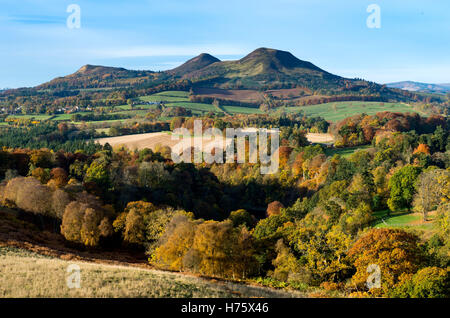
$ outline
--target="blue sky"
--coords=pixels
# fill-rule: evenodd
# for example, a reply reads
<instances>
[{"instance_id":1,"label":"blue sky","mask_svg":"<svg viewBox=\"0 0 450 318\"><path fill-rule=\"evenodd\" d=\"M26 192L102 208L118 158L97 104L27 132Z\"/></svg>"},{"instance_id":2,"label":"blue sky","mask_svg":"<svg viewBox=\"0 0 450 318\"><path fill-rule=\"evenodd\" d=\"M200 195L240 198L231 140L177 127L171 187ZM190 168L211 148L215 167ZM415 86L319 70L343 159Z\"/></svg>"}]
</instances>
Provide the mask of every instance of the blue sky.
<instances>
[{"instance_id":1,"label":"blue sky","mask_svg":"<svg viewBox=\"0 0 450 318\"><path fill-rule=\"evenodd\" d=\"M12 87L33 86L57 77L72 73L85 64L96 64L134 69L162 70L169 69L202 52L208 52L222 59L238 59L259 47L270 47L289 51L301 59L307 60L328 71L346 77L358 77L382 83L403 80L410 80L437 83L450 83L450 0L421 1L415 0L236 0L219 1L213 0L149 0L145 1L93 0L0 0L0 87ZM381 9L381 29L369 29L365 22L369 14L365 11L370 4L377 4ZM69 29L66 25L67 17L71 14L65 11L70 4L78 4L81 9L81 29Z\"/></svg>"}]
</instances>

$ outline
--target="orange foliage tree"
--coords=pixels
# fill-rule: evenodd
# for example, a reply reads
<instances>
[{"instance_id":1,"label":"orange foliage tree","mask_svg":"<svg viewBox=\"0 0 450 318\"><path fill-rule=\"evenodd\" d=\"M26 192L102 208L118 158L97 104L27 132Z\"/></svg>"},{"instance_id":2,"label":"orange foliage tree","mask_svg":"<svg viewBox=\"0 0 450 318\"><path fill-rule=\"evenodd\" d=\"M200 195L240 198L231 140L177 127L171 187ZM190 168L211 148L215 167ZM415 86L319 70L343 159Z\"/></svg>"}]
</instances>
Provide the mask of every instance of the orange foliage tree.
<instances>
[{"instance_id":1,"label":"orange foliage tree","mask_svg":"<svg viewBox=\"0 0 450 318\"><path fill-rule=\"evenodd\" d=\"M284 206L281 202L277 201L272 201L274 202L269 203L267 209L267 216L277 215L281 213L281 209L285 207Z\"/></svg>"},{"instance_id":2,"label":"orange foliage tree","mask_svg":"<svg viewBox=\"0 0 450 318\"><path fill-rule=\"evenodd\" d=\"M363 290L367 291L366 283L370 274L368 271L369 266L373 264L379 266L381 273L381 287L368 290L368 293L374 296L387 296L397 284L402 281L404 275L416 273L423 261L423 255L419 246L419 238L415 235L399 229L372 229L352 246L347 255L353 263L356 269L356 273L352 276L352 282L359 291Z\"/></svg>"}]
</instances>

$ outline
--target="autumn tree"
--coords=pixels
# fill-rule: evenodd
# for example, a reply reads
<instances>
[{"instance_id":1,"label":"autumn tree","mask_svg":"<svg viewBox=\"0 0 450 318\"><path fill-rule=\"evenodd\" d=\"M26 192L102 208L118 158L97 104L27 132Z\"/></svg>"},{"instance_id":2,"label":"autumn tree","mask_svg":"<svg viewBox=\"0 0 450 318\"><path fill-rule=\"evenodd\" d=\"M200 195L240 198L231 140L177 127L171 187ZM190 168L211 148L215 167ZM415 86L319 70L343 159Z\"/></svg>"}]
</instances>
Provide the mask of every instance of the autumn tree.
<instances>
[{"instance_id":1,"label":"autumn tree","mask_svg":"<svg viewBox=\"0 0 450 318\"><path fill-rule=\"evenodd\" d=\"M293 150L293 148L285 146L280 146L279 149L279 163L281 167L285 167L288 162L290 156Z\"/></svg>"},{"instance_id":2,"label":"autumn tree","mask_svg":"<svg viewBox=\"0 0 450 318\"><path fill-rule=\"evenodd\" d=\"M294 249L301 256L303 263L311 273L313 280L317 282L330 281L337 281L347 277L351 268L349 262L344 258L348 250L352 241L350 235L345 234L336 226L331 228L325 223L323 218L319 215L314 216L314 213L308 215L302 220L297 222L288 236L289 243Z\"/></svg>"},{"instance_id":3,"label":"autumn tree","mask_svg":"<svg viewBox=\"0 0 450 318\"><path fill-rule=\"evenodd\" d=\"M30 155L30 162L33 166L43 168L51 168L53 164L53 155L51 151L47 149L39 149L37 150L33 150Z\"/></svg>"},{"instance_id":4,"label":"autumn tree","mask_svg":"<svg viewBox=\"0 0 450 318\"><path fill-rule=\"evenodd\" d=\"M430 267L426 267L418 271L412 278L412 288L409 295L413 298L450 298L450 270L447 268Z\"/></svg>"},{"instance_id":5,"label":"autumn tree","mask_svg":"<svg viewBox=\"0 0 450 318\"><path fill-rule=\"evenodd\" d=\"M413 153L415 154L417 153L430 154L430 147L426 144L419 144L417 148L415 149Z\"/></svg>"},{"instance_id":6,"label":"autumn tree","mask_svg":"<svg viewBox=\"0 0 450 318\"><path fill-rule=\"evenodd\" d=\"M373 179L373 184L375 188L375 194L373 198L374 209L379 209L387 207L387 201L389 196L388 179L386 168L382 166L379 166L372 171Z\"/></svg>"},{"instance_id":7,"label":"autumn tree","mask_svg":"<svg viewBox=\"0 0 450 318\"><path fill-rule=\"evenodd\" d=\"M77 202L73 202L67 206L63 217L63 221L61 227L61 233L67 240L82 243L81 232L81 228L83 223L84 213L88 206L89 205L83 205Z\"/></svg>"},{"instance_id":8,"label":"autumn tree","mask_svg":"<svg viewBox=\"0 0 450 318\"><path fill-rule=\"evenodd\" d=\"M165 231L159 241L159 247L156 248L151 258L153 263L168 269L180 271L184 269L183 259L191 248L193 243L197 226L199 222L196 222L186 215L180 214L176 214L167 226Z\"/></svg>"},{"instance_id":9,"label":"autumn tree","mask_svg":"<svg viewBox=\"0 0 450 318\"><path fill-rule=\"evenodd\" d=\"M274 202L269 203L266 212L268 217L269 216L276 215L281 213L281 209L285 208L284 207L284 206L281 202L277 201L272 201Z\"/></svg>"},{"instance_id":10,"label":"autumn tree","mask_svg":"<svg viewBox=\"0 0 450 318\"><path fill-rule=\"evenodd\" d=\"M388 297L417 298L448 298L450 295L450 272L448 268L430 267L426 267L421 269L413 275L412 274L404 275L400 283L389 293Z\"/></svg>"},{"instance_id":11,"label":"autumn tree","mask_svg":"<svg viewBox=\"0 0 450 318\"><path fill-rule=\"evenodd\" d=\"M253 236L258 240L269 240L278 239L281 235L282 229L284 224L288 221L287 217L283 215L279 215L275 214L268 217L259 221L255 227L253 232Z\"/></svg>"},{"instance_id":12,"label":"autumn tree","mask_svg":"<svg viewBox=\"0 0 450 318\"><path fill-rule=\"evenodd\" d=\"M164 232L167 225L175 214L184 214L189 215L184 211L180 210L176 210L170 207L157 207L150 203L141 201L137 201L133 202L129 202L124 211L116 219L113 223L114 230L121 233L125 243L130 244L136 244L146 247L148 253L151 253L155 244Z\"/></svg>"},{"instance_id":13,"label":"autumn tree","mask_svg":"<svg viewBox=\"0 0 450 318\"><path fill-rule=\"evenodd\" d=\"M244 278L255 271L257 267L257 262L253 252L252 238L246 227L238 228L234 228L232 222L228 220L223 222L211 221L207 221L201 224L197 227L192 247L186 256L185 263L189 259L190 267L205 275L238 278Z\"/></svg>"},{"instance_id":14,"label":"autumn tree","mask_svg":"<svg viewBox=\"0 0 450 318\"><path fill-rule=\"evenodd\" d=\"M225 276L228 268L230 264L227 261L231 248L232 222L230 221L224 222L208 221L199 225L196 231L192 248L192 252L196 255L198 259L195 263L197 268L200 273L212 276Z\"/></svg>"},{"instance_id":15,"label":"autumn tree","mask_svg":"<svg viewBox=\"0 0 450 318\"><path fill-rule=\"evenodd\" d=\"M66 122L62 122L57 125L59 126L57 126L60 133L63 134L66 132L67 132L68 128L68 126Z\"/></svg>"},{"instance_id":16,"label":"autumn tree","mask_svg":"<svg viewBox=\"0 0 450 318\"><path fill-rule=\"evenodd\" d=\"M302 176L303 172L303 161L304 163L303 153L299 153L296 157L293 164L292 163L292 167L291 167L293 175L296 177Z\"/></svg>"},{"instance_id":17,"label":"autumn tree","mask_svg":"<svg viewBox=\"0 0 450 318\"><path fill-rule=\"evenodd\" d=\"M373 288L368 291L371 295L378 296L387 295L394 286L399 283L402 275L411 274L415 273L419 268L424 258L421 250L418 245L419 239L416 235L408 233L399 229L372 229L358 240L351 248L347 254L356 269L356 273L352 277L352 282L358 290L367 290L366 282L370 274L367 269L372 264L377 265L381 271L381 288Z\"/></svg>"},{"instance_id":18,"label":"autumn tree","mask_svg":"<svg viewBox=\"0 0 450 318\"><path fill-rule=\"evenodd\" d=\"M255 221L251 214L245 210L243 209L238 209L240 210L233 211L230 213L229 218L233 223L233 227L237 227L240 225L244 225L248 227L251 227Z\"/></svg>"},{"instance_id":19,"label":"autumn tree","mask_svg":"<svg viewBox=\"0 0 450 318\"><path fill-rule=\"evenodd\" d=\"M170 178L170 174L166 171L164 167L164 163L160 162L144 162L139 166L138 175L139 184L143 187L151 188L155 188L159 187L167 182Z\"/></svg>"},{"instance_id":20,"label":"autumn tree","mask_svg":"<svg viewBox=\"0 0 450 318\"><path fill-rule=\"evenodd\" d=\"M431 170L422 172L419 176L416 185L416 194L414 195L413 206L414 210L422 214L423 218L423 221L427 221L427 214L440 204L450 201L450 177L450 171L439 169L433 169Z\"/></svg>"},{"instance_id":21,"label":"autumn tree","mask_svg":"<svg viewBox=\"0 0 450 318\"><path fill-rule=\"evenodd\" d=\"M126 216L124 234L124 240L130 243L141 243L145 242L145 227L143 215L136 210L137 209L132 208Z\"/></svg>"},{"instance_id":22,"label":"autumn tree","mask_svg":"<svg viewBox=\"0 0 450 318\"><path fill-rule=\"evenodd\" d=\"M100 158L93 161L87 170L85 176L85 181L90 182L94 182L99 186L108 189L110 184L110 176L108 166L108 162L102 158Z\"/></svg>"},{"instance_id":23,"label":"autumn tree","mask_svg":"<svg viewBox=\"0 0 450 318\"><path fill-rule=\"evenodd\" d=\"M373 219L372 213L372 209L371 209L369 204L365 202L360 202L357 208L350 210L343 214L339 221L339 225L340 224L344 232L353 235L357 235L358 231L363 229L368 226Z\"/></svg>"},{"instance_id":24,"label":"autumn tree","mask_svg":"<svg viewBox=\"0 0 450 318\"><path fill-rule=\"evenodd\" d=\"M397 211L403 208L410 208L413 198L415 191L415 182L421 171L419 167L410 165L406 165L400 169L391 177L389 181L390 197L388 200L388 204L389 208L393 211Z\"/></svg>"},{"instance_id":25,"label":"autumn tree","mask_svg":"<svg viewBox=\"0 0 450 318\"><path fill-rule=\"evenodd\" d=\"M61 168L57 167L58 168L53 168L50 172L51 179L53 183L56 187L62 187L66 185L68 181L68 176L65 170Z\"/></svg>"},{"instance_id":26,"label":"autumn tree","mask_svg":"<svg viewBox=\"0 0 450 318\"><path fill-rule=\"evenodd\" d=\"M46 169L38 167L31 171L31 176L35 178L41 182L42 184L46 184L50 179L50 174L49 169Z\"/></svg>"},{"instance_id":27,"label":"autumn tree","mask_svg":"<svg viewBox=\"0 0 450 318\"><path fill-rule=\"evenodd\" d=\"M349 203L353 206L357 205L361 202L365 202L370 204L371 200L371 189L362 175L358 173L353 176L352 181L347 189L350 195L350 198L348 198Z\"/></svg>"},{"instance_id":28,"label":"autumn tree","mask_svg":"<svg viewBox=\"0 0 450 318\"><path fill-rule=\"evenodd\" d=\"M57 218L61 220L63 218L64 212L66 207L72 200L67 192L61 189L55 189L52 194L51 199L51 205L53 213L53 215Z\"/></svg>"},{"instance_id":29,"label":"autumn tree","mask_svg":"<svg viewBox=\"0 0 450 318\"><path fill-rule=\"evenodd\" d=\"M48 216L54 216L51 202L52 190L35 179L30 177L27 178L19 177L9 181L4 190L4 197L5 203L11 203L23 210L37 214Z\"/></svg>"},{"instance_id":30,"label":"autumn tree","mask_svg":"<svg viewBox=\"0 0 450 318\"><path fill-rule=\"evenodd\" d=\"M296 258L292 252L284 243L282 239L277 241L275 248L277 255L275 259L272 262L274 270L268 274L275 279L280 281L292 283L293 282L310 283L311 279L311 274L306 268L301 266L301 262Z\"/></svg>"},{"instance_id":31,"label":"autumn tree","mask_svg":"<svg viewBox=\"0 0 450 318\"><path fill-rule=\"evenodd\" d=\"M104 211L96 207L90 206L89 204L76 201L72 201L66 208L62 219L61 232L68 241L80 243L86 246L96 246L100 243L100 238L109 236L112 232L112 226Z\"/></svg>"}]
</instances>

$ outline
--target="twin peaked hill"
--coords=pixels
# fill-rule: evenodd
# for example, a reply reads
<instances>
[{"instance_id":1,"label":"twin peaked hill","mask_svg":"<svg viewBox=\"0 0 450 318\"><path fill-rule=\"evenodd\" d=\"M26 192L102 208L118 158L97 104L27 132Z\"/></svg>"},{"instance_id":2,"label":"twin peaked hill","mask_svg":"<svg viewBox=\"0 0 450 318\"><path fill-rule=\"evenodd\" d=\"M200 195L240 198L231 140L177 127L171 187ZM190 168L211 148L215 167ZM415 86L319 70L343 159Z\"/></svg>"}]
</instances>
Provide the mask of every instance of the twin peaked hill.
<instances>
[{"instance_id":1,"label":"twin peaked hill","mask_svg":"<svg viewBox=\"0 0 450 318\"><path fill-rule=\"evenodd\" d=\"M342 84L343 78L331 74L308 62L300 60L289 52L266 48L259 48L241 59L233 61L221 61L217 58L207 53L203 53L189 60L180 66L168 71L160 72L127 70L122 68L88 65L83 66L76 72L70 75L58 78L37 87L41 89L54 89L63 86L74 89L79 88L118 87L128 86L132 79L140 79L140 82L156 80L165 81L188 79L194 82L208 80L208 85L223 85L228 84L232 86L240 85L242 89L256 88L267 85L272 86L279 84L283 85L310 86L320 86L325 82L333 82L337 84Z\"/></svg>"},{"instance_id":2,"label":"twin peaked hill","mask_svg":"<svg viewBox=\"0 0 450 318\"><path fill-rule=\"evenodd\" d=\"M150 88L155 86L188 81L192 87L248 90L252 89L263 90L301 87L317 95L328 96L350 95L379 96L390 98L401 95L398 90L393 90L371 82L353 79L347 79L330 73L309 62L301 60L288 52L269 48L259 48L239 60L223 61L207 53L203 53L198 56L171 70L161 72L128 70L121 68L86 65L73 74L55 79L36 87L37 89L58 90L71 90L91 88Z\"/></svg>"}]
</instances>

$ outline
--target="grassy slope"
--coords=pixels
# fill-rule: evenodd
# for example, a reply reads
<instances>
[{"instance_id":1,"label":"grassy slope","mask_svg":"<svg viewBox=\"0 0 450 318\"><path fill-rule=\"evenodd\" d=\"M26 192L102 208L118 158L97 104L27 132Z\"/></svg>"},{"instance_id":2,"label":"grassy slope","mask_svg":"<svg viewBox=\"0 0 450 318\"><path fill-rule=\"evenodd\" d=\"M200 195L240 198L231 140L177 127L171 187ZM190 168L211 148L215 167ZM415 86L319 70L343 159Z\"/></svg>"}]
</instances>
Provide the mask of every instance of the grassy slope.
<instances>
[{"instance_id":1,"label":"grassy slope","mask_svg":"<svg viewBox=\"0 0 450 318\"><path fill-rule=\"evenodd\" d=\"M342 148L328 148L325 150L325 154L328 156L333 156L336 154L338 154L343 157L346 158L350 156L359 150L365 150L371 148L371 145L365 145L363 146L354 147Z\"/></svg>"},{"instance_id":2,"label":"grassy slope","mask_svg":"<svg viewBox=\"0 0 450 318\"><path fill-rule=\"evenodd\" d=\"M421 230L427 232L433 230L434 226L433 220L435 215L429 215L427 223L422 223L422 216L418 213L410 213L406 211L396 212L392 212L389 216L387 210L383 211L378 211L374 213L374 218L373 227L378 228L393 228L414 229Z\"/></svg>"},{"instance_id":3,"label":"grassy slope","mask_svg":"<svg viewBox=\"0 0 450 318\"><path fill-rule=\"evenodd\" d=\"M165 106L172 107L181 107L192 110L194 113L209 112L219 112L217 108L210 104L200 103L194 103L189 101L189 93L182 91L168 91L164 92L158 93L151 95L139 97L139 100L146 102L166 102ZM228 112L233 114L238 113L247 114L262 113L259 109L237 106L230 106L224 105L223 108Z\"/></svg>"},{"instance_id":4,"label":"grassy slope","mask_svg":"<svg viewBox=\"0 0 450 318\"><path fill-rule=\"evenodd\" d=\"M211 280L175 273L165 272L134 267L91 263L78 261L70 261L37 254L26 250L8 247L0 247L0 297L152 297L301 297L305 295L298 293L293 293L255 286ZM81 289L69 289L65 283L68 276L67 267L71 264L77 264L81 270Z\"/></svg>"},{"instance_id":5,"label":"grassy slope","mask_svg":"<svg viewBox=\"0 0 450 318\"><path fill-rule=\"evenodd\" d=\"M188 297L305 297L319 291L314 288L303 291L283 290L264 287L252 281L246 282L233 282L178 273L155 270L149 266L146 257L143 253L121 249L107 250L94 249L80 250L68 245L60 234L41 230L31 222L23 214L24 219L18 219L16 210L0 206L0 297ZM81 289L75 290L66 288L67 268L68 264L77 264L81 269Z\"/></svg>"},{"instance_id":6,"label":"grassy slope","mask_svg":"<svg viewBox=\"0 0 450 318\"><path fill-rule=\"evenodd\" d=\"M229 113L234 114L238 113L243 114L262 114L263 112L257 108L244 107L240 106L221 106Z\"/></svg>"},{"instance_id":7,"label":"grassy slope","mask_svg":"<svg viewBox=\"0 0 450 318\"><path fill-rule=\"evenodd\" d=\"M329 121L336 122L348 117L363 113L370 115L377 114L375 113L384 111L399 112L414 112L412 107L403 103L393 103L367 102L354 101L350 102L338 102L315 105L285 108L287 112L295 112L304 111L307 116L319 116Z\"/></svg>"}]
</instances>

